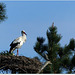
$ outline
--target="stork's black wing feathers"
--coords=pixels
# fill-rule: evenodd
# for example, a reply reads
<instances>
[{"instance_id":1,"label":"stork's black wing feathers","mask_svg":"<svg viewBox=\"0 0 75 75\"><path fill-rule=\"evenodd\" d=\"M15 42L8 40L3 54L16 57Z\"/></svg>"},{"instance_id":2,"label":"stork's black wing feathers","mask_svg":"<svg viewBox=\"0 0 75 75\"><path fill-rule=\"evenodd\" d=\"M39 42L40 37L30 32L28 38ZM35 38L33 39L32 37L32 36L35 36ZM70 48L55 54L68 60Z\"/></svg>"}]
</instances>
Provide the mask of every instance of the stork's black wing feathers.
<instances>
[{"instance_id":1,"label":"stork's black wing feathers","mask_svg":"<svg viewBox=\"0 0 75 75\"><path fill-rule=\"evenodd\" d=\"M20 45L20 42L14 43L13 42L9 45L11 46L9 53L11 53L12 49L15 48L19 43Z\"/></svg>"},{"instance_id":2,"label":"stork's black wing feathers","mask_svg":"<svg viewBox=\"0 0 75 75\"><path fill-rule=\"evenodd\" d=\"M14 48L15 47L19 44L21 43L19 42L15 43L11 43L10 46Z\"/></svg>"},{"instance_id":3,"label":"stork's black wing feathers","mask_svg":"<svg viewBox=\"0 0 75 75\"><path fill-rule=\"evenodd\" d=\"M20 37L12 41L12 44L11 42L10 46L15 45L20 43Z\"/></svg>"}]
</instances>

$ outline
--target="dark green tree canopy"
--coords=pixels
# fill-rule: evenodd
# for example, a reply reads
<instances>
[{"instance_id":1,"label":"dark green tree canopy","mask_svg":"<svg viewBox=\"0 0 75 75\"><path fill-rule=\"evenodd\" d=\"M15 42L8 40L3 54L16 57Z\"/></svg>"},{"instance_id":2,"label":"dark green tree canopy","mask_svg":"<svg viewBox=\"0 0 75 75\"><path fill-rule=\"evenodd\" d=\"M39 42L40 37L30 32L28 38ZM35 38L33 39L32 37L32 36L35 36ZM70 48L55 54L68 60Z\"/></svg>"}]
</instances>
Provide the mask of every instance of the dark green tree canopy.
<instances>
[{"instance_id":1,"label":"dark green tree canopy","mask_svg":"<svg viewBox=\"0 0 75 75\"><path fill-rule=\"evenodd\" d=\"M7 19L6 12L6 5L4 3L0 3L0 22L5 21L3 20Z\"/></svg>"},{"instance_id":2,"label":"dark green tree canopy","mask_svg":"<svg viewBox=\"0 0 75 75\"><path fill-rule=\"evenodd\" d=\"M69 43L70 44L63 46L65 47L61 47L60 43L59 43L62 37L61 35L57 33L57 28L58 27L54 26L54 22L51 27L49 27L46 33L48 42L45 44L44 41L45 43L45 38L41 37L37 37L37 41L34 47L34 50L46 60L50 60L52 63L52 65L48 65L43 71L43 73L61 73L63 69L65 70L66 68L67 72L68 73L73 73L74 72L75 64L75 57L74 53L75 49L75 40L72 38Z\"/></svg>"}]
</instances>

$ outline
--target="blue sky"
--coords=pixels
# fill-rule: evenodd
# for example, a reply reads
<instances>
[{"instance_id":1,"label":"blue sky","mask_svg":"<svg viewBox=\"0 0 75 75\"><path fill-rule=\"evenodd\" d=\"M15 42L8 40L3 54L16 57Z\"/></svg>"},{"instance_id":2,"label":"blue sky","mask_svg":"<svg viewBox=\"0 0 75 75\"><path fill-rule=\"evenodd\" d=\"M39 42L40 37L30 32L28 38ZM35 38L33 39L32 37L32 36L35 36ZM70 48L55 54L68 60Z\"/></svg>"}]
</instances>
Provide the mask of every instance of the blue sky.
<instances>
[{"instance_id":1,"label":"blue sky","mask_svg":"<svg viewBox=\"0 0 75 75\"><path fill-rule=\"evenodd\" d=\"M2 2L6 4L6 10L8 18L7 20L1 23L0 24L0 51L9 50L10 48L10 46L9 46L12 41L16 38L20 36L21 36L21 30L25 30L25 31L27 34L27 40L25 44L20 48L22 49L19 49L19 55L23 55L29 57L39 56L38 55L34 50L33 47L34 47L36 42L36 38L40 36L41 37L47 38L46 37L46 32L48 28L49 27L53 24L51 23L54 22L54 24L58 29L58 33L62 35L62 38L60 42L62 47L63 46L66 44L68 44L71 38L75 38L75 8L74 10L75 6L75 2L67 1L67 2L65 1L61 2L63 1L58 2L60 1L46 1L48 2L44 1L27 1L29 2L25 1L4 1ZM47 42L47 39L46 40Z\"/></svg>"}]
</instances>

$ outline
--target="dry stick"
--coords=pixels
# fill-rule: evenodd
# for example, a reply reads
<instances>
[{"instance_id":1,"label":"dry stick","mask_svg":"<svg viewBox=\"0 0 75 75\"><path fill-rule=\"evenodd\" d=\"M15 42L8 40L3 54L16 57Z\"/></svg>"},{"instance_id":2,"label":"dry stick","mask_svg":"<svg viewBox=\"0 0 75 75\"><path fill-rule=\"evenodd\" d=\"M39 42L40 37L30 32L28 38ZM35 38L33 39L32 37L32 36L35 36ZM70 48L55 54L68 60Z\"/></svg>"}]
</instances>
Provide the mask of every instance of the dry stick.
<instances>
[{"instance_id":1,"label":"dry stick","mask_svg":"<svg viewBox=\"0 0 75 75\"><path fill-rule=\"evenodd\" d=\"M0 70L7 66L8 65L3 65L5 66L0 67Z\"/></svg>"},{"instance_id":2,"label":"dry stick","mask_svg":"<svg viewBox=\"0 0 75 75\"><path fill-rule=\"evenodd\" d=\"M5 65L1 67L0 66L0 70L7 66L9 65ZM23 71L25 72L25 70L21 68L17 65L17 67L18 67Z\"/></svg>"},{"instance_id":3,"label":"dry stick","mask_svg":"<svg viewBox=\"0 0 75 75\"><path fill-rule=\"evenodd\" d=\"M38 74L49 64L53 64L49 61L47 61L37 73Z\"/></svg>"}]
</instances>

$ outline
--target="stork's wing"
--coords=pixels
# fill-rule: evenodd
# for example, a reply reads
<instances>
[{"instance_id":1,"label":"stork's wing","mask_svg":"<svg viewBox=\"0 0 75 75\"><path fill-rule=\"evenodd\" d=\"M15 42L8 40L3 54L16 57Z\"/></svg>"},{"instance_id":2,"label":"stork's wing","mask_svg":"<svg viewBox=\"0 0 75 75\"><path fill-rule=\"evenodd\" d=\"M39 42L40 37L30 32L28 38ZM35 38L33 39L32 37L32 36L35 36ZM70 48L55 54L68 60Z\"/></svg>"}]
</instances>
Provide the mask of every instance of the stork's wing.
<instances>
[{"instance_id":1,"label":"stork's wing","mask_svg":"<svg viewBox=\"0 0 75 75\"><path fill-rule=\"evenodd\" d=\"M11 47L13 44L17 44L21 42L21 37L18 38L13 41L12 42L10 45Z\"/></svg>"}]
</instances>

